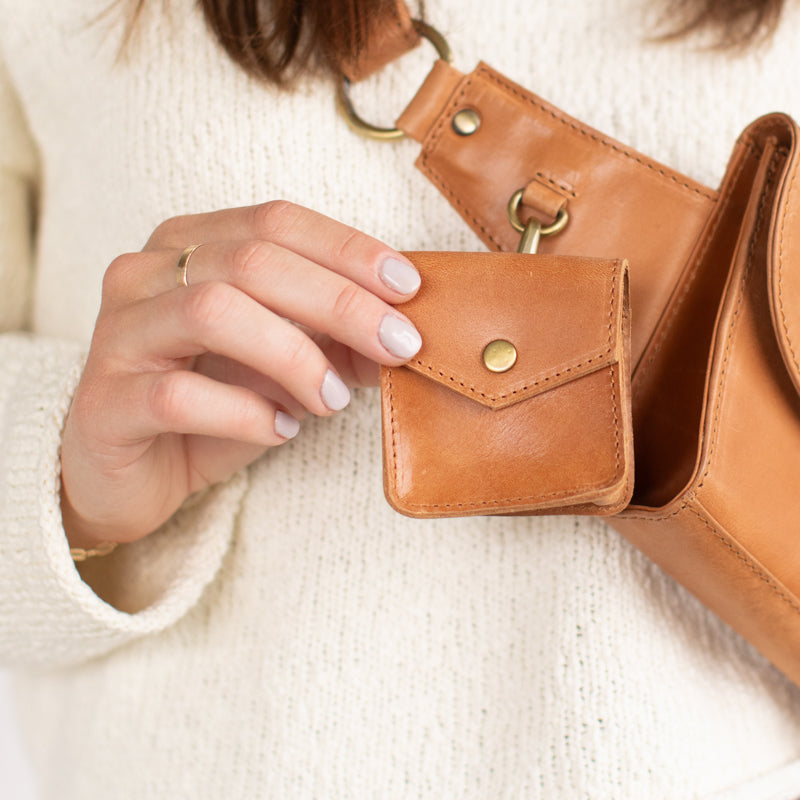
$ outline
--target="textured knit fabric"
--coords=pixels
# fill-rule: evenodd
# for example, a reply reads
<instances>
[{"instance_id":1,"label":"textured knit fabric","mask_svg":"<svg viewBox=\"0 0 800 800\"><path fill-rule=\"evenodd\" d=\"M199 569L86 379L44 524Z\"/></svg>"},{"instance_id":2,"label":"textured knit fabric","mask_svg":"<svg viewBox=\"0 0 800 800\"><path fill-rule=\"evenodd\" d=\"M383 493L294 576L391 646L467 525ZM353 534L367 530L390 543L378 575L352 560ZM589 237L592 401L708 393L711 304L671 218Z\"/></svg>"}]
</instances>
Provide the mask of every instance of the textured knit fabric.
<instances>
[{"instance_id":1,"label":"textured knit fabric","mask_svg":"<svg viewBox=\"0 0 800 800\"><path fill-rule=\"evenodd\" d=\"M786 800L800 793L800 692L731 631L598 519L488 518L419 522L394 514L382 498L377 390L358 390L349 408L330 419L308 419L299 435L224 484L190 500L161 531L96 563L92 590L71 562L59 515L58 438L91 336L104 269L118 253L139 250L155 226L168 216L287 198L321 210L403 249L483 249L476 237L412 165L418 145L357 139L336 115L329 83L310 80L285 94L243 76L212 40L192 0L148 3L127 58L117 61L122 26L118 10L102 16L109 0L0 0L0 325L0 539L0 659L17 668L18 711L45 799L357 798ZM718 183L737 132L759 113L781 109L800 116L800 83L796 80L798 8L791 4L773 44L740 58L711 52L697 39L664 44L648 41L660 7L627 0L507 0L487 13L486 0L427 0L427 15L449 38L462 70L482 59L596 127L712 186ZM354 91L364 115L390 123L427 70L433 52L426 46Z\"/></svg>"}]
</instances>

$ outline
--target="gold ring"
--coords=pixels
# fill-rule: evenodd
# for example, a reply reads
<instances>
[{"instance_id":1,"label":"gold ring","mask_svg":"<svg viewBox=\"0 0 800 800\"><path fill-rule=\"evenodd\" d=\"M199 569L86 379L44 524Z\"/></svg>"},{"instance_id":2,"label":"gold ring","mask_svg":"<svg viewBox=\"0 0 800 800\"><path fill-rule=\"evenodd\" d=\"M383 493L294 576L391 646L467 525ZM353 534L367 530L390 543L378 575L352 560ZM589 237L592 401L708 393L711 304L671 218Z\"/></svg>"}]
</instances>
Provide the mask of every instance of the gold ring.
<instances>
[{"instance_id":1,"label":"gold ring","mask_svg":"<svg viewBox=\"0 0 800 800\"><path fill-rule=\"evenodd\" d=\"M177 286L180 287L188 287L187 272L190 257L201 244L197 244L186 247L182 252L179 258L177 266L176 278Z\"/></svg>"}]
</instances>

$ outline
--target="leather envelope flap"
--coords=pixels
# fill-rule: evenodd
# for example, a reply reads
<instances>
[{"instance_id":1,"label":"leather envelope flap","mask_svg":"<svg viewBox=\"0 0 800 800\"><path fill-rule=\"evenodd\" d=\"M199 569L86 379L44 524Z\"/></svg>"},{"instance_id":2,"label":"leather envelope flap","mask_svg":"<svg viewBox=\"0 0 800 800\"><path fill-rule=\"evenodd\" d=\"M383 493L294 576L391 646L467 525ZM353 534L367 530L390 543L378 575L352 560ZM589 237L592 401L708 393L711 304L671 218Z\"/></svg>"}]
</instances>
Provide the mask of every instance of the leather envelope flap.
<instances>
[{"instance_id":1,"label":"leather envelope flap","mask_svg":"<svg viewBox=\"0 0 800 800\"><path fill-rule=\"evenodd\" d=\"M422 337L422 349L405 367L489 408L506 407L619 361L622 346L622 320L625 262L606 259L506 253L411 252L406 254L422 273L422 286L415 298L397 307L415 323ZM516 353L516 362L506 372L490 372L484 361L484 349L494 341L510 342Z\"/></svg>"}]
</instances>

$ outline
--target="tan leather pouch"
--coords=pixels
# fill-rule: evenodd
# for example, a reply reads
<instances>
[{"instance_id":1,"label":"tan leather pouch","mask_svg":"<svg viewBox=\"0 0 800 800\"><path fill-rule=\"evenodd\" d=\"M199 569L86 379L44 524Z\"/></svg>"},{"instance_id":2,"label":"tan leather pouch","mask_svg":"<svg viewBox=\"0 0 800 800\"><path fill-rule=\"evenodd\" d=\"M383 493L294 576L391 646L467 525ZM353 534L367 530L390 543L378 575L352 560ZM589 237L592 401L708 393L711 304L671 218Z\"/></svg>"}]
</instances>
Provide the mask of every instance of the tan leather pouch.
<instances>
[{"instance_id":1,"label":"tan leather pouch","mask_svg":"<svg viewBox=\"0 0 800 800\"><path fill-rule=\"evenodd\" d=\"M405 366L382 369L381 383L383 422L384 484L387 499L395 509L414 518L521 513L615 514L630 501L633 476L632 433L630 414L630 354L627 262L617 260L530 254L418 252L406 254L422 274L422 288L412 300L397 307L415 323L424 341L420 353Z\"/></svg>"}]
</instances>

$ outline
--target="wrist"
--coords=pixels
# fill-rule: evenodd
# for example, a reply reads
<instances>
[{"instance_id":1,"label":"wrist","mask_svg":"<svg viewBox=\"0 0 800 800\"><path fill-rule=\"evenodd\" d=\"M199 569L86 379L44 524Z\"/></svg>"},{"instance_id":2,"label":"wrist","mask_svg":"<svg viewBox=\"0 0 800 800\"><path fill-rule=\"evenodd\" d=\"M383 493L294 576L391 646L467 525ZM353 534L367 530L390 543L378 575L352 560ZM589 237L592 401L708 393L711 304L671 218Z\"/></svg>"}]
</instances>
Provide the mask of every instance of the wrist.
<instances>
[{"instance_id":1,"label":"wrist","mask_svg":"<svg viewBox=\"0 0 800 800\"><path fill-rule=\"evenodd\" d=\"M91 523L80 515L72 505L62 483L60 498L60 504L63 526L71 553L75 561L80 561L95 555L104 555L111 552L117 544L109 541L103 531L93 530Z\"/></svg>"}]
</instances>

